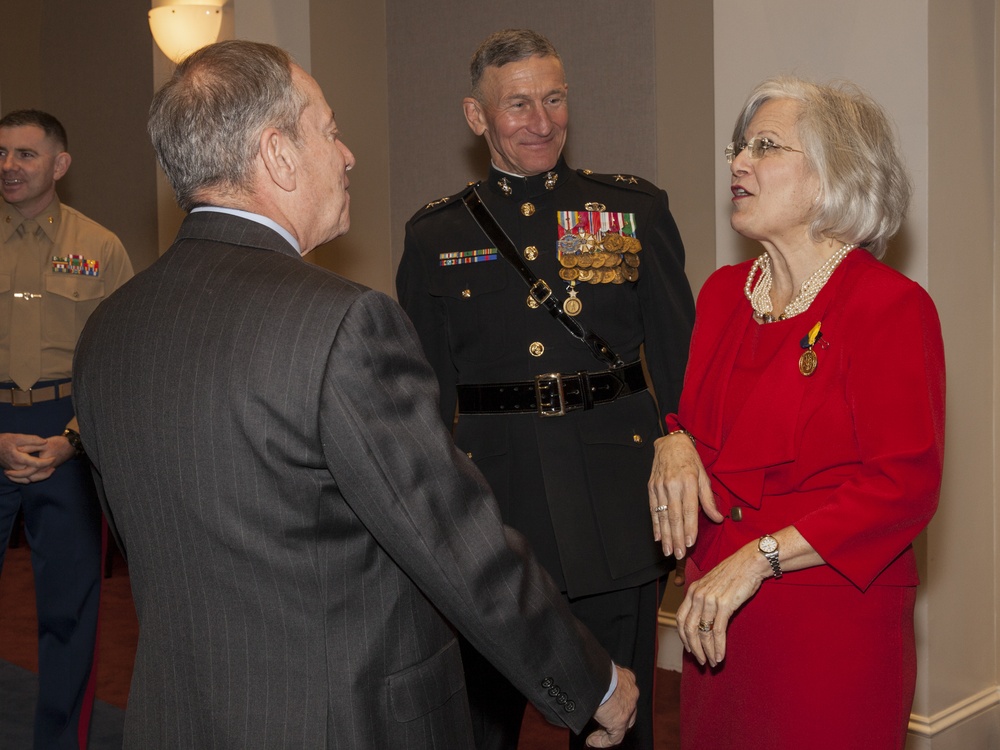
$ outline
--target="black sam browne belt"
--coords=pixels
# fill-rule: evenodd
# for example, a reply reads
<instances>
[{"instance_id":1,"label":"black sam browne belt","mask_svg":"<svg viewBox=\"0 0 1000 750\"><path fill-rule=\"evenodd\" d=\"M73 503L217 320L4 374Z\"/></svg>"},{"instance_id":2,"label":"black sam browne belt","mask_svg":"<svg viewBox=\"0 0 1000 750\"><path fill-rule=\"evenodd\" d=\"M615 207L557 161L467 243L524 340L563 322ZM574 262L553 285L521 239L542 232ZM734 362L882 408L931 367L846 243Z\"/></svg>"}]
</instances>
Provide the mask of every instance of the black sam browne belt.
<instances>
[{"instance_id":1,"label":"black sam browne belt","mask_svg":"<svg viewBox=\"0 0 1000 750\"><path fill-rule=\"evenodd\" d=\"M588 410L599 404L610 403L620 397L647 390L641 362L637 360L622 367L599 372L551 373L536 376L533 380L516 382L464 385L457 386L459 414L476 414L536 413L544 417L561 416L572 410Z\"/></svg>"}]
</instances>

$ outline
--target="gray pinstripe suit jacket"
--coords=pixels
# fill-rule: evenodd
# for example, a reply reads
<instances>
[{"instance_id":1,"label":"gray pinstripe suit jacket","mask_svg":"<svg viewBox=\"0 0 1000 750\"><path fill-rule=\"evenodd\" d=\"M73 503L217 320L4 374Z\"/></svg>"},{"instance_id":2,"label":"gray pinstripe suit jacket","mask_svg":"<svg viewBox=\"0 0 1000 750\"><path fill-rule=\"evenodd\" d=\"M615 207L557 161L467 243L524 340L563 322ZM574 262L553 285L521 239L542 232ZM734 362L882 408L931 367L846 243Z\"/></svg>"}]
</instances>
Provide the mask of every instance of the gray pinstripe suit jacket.
<instances>
[{"instance_id":1,"label":"gray pinstripe suit jacket","mask_svg":"<svg viewBox=\"0 0 1000 750\"><path fill-rule=\"evenodd\" d=\"M302 261L278 234L252 221L213 212L191 214L168 253L107 300L91 318L76 353L74 394L83 440L95 466L105 512L127 557L141 631L126 720L126 748L462 748L472 744L459 652L448 621L470 638L552 720L580 730L607 688L611 667L606 653L566 611L561 596L516 533L502 526L494 500L479 473L453 445L438 415L436 380L402 311L391 299Z\"/></svg>"}]
</instances>

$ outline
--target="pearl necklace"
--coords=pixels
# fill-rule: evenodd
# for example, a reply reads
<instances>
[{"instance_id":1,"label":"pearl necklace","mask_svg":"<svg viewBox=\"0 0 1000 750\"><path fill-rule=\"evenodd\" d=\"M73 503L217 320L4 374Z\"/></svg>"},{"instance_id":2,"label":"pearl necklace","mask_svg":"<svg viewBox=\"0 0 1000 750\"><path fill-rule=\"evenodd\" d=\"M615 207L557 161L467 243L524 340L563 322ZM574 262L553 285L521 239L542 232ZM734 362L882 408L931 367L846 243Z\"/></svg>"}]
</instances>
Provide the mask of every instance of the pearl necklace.
<instances>
[{"instance_id":1,"label":"pearl necklace","mask_svg":"<svg viewBox=\"0 0 1000 750\"><path fill-rule=\"evenodd\" d=\"M772 269L770 257L766 252L756 259L752 265L745 284L744 291L746 297L751 303L755 316L766 323L787 319L804 312L809 307L846 255L858 246L848 243L840 248L803 283L797 296L789 302L780 316L776 318L772 315L772 304L770 298L770 293L772 282ZM760 274L755 285L754 278L759 269Z\"/></svg>"}]
</instances>

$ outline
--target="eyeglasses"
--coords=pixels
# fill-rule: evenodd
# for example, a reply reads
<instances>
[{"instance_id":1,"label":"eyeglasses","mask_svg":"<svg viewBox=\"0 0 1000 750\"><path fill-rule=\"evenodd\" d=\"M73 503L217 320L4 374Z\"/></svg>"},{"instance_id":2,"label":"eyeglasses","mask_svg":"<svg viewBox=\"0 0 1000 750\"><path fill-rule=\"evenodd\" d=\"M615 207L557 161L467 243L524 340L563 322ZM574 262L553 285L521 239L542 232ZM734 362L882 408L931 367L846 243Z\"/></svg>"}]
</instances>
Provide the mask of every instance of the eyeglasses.
<instances>
[{"instance_id":1,"label":"eyeglasses","mask_svg":"<svg viewBox=\"0 0 1000 750\"><path fill-rule=\"evenodd\" d=\"M765 137L759 136L747 141L742 141L730 143L726 148L724 153L727 163L731 164L738 154L747 148L749 156L753 160L757 160L763 157L769 151L773 149L778 149L791 152L804 153L800 150L778 144Z\"/></svg>"}]
</instances>

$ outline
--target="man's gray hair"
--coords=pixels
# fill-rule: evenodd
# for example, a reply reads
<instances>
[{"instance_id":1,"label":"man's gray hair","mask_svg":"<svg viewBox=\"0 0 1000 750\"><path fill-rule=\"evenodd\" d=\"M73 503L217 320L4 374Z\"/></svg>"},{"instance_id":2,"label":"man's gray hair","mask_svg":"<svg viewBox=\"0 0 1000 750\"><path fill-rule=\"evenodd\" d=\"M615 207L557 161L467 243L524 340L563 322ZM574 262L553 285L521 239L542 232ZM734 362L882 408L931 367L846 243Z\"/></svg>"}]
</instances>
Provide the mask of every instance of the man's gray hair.
<instances>
[{"instance_id":1,"label":"man's gray hair","mask_svg":"<svg viewBox=\"0 0 1000 750\"><path fill-rule=\"evenodd\" d=\"M232 39L211 45L193 53L179 64L172 78L155 95L151 104L148 130L159 162L174 190L179 207L187 211L203 200L206 192L220 192L227 195L246 195L251 188L253 162L259 152L259 139L265 128L274 127L295 142L299 142L299 118L307 102L306 95L293 84L291 68L293 60L283 49L267 44Z\"/></svg>"},{"instance_id":2,"label":"man's gray hair","mask_svg":"<svg viewBox=\"0 0 1000 750\"><path fill-rule=\"evenodd\" d=\"M556 50L546 37L533 31L524 29L508 29L493 33L482 42L472 57L470 64L470 71L472 94L477 100L481 99L480 94L480 83L485 70L490 67L501 67L509 63L519 61L536 55L561 59Z\"/></svg>"}]
</instances>

